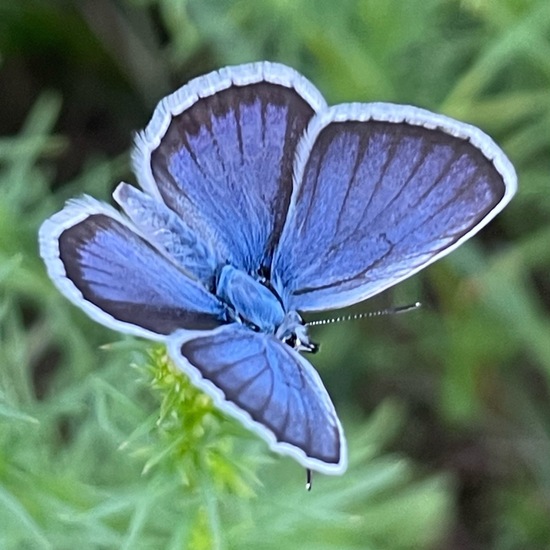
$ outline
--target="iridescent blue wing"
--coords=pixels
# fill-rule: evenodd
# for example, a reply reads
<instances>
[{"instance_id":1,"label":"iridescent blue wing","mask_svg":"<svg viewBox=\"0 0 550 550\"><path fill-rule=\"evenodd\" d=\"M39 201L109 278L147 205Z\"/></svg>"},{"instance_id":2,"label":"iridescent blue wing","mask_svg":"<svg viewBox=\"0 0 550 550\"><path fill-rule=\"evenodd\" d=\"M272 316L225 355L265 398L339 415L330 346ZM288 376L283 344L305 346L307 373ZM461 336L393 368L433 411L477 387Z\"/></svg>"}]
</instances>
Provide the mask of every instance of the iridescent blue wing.
<instances>
[{"instance_id":1,"label":"iridescent blue wing","mask_svg":"<svg viewBox=\"0 0 550 550\"><path fill-rule=\"evenodd\" d=\"M341 474L347 468L347 451L343 431L331 401L317 373L307 361L291 348L270 335L254 332L238 324L230 324L208 332L184 331L169 338L168 345L169 354L177 366L188 375L194 384L211 396L218 407L266 440L272 450L292 457L305 467L327 474Z\"/></svg>"},{"instance_id":2,"label":"iridescent blue wing","mask_svg":"<svg viewBox=\"0 0 550 550\"><path fill-rule=\"evenodd\" d=\"M306 79L288 67L264 62L222 69L194 80L160 102L148 126L137 138L133 159L134 168L142 189L163 202L193 229L201 241L212 244L218 255L235 267L253 273L263 266L268 267L285 219L292 190L292 162L297 142L314 113L326 106L322 96Z\"/></svg>"},{"instance_id":3,"label":"iridescent blue wing","mask_svg":"<svg viewBox=\"0 0 550 550\"><path fill-rule=\"evenodd\" d=\"M46 264L49 275L60 291L96 321L116 330L155 339L161 339L178 329L208 329L221 325L225 316L225 307L200 284L190 277L170 258L137 233L135 228L116 211L107 205L87 197L69 203L66 208L43 223L39 236L40 252Z\"/></svg>"},{"instance_id":4,"label":"iridescent blue wing","mask_svg":"<svg viewBox=\"0 0 550 550\"><path fill-rule=\"evenodd\" d=\"M516 178L513 168L504 154L487 135L476 128L417 108L387 104L348 104L328 109L313 119L298 147L295 168L297 186L293 194L288 215L273 262L273 282L288 309L317 310L341 307L363 300L401 281L453 250L491 220L510 200L516 189Z\"/></svg>"}]
</instances>

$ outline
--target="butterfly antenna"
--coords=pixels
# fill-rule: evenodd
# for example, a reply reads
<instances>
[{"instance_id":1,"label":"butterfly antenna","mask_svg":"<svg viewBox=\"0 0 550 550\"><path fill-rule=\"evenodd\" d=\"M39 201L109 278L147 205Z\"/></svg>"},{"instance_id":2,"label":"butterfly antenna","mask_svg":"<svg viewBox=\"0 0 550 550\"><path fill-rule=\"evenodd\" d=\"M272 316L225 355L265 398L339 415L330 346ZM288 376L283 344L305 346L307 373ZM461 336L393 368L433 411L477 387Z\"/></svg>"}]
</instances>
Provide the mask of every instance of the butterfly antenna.
<instances>
[{"instance_id":1,"label":"butterfly antenna","mask_svg":"<svg viewBox=\"0 0 550 550\"><path fill-rule=\"evenodd\" d=\"M307 491L311 491L312 485L312 472L310 469L306 469L306 489Z\"/></svg>"},{"instance_id":2,"label":"butterfly antenna","mask_svg":"<svg viewBox=\"0 0 550 550\"><path fill-rule=\"evenodd\" d=\"M410 311L415 310L421 307L421 302L415 302L415 303L403 306L396 307L392 307L371 312L366 312L333 318L319 320L307 322L305 325L309 327L314 326L324 325L342 322L389 315L398 314Z\"/></svg>"}]
</instances>

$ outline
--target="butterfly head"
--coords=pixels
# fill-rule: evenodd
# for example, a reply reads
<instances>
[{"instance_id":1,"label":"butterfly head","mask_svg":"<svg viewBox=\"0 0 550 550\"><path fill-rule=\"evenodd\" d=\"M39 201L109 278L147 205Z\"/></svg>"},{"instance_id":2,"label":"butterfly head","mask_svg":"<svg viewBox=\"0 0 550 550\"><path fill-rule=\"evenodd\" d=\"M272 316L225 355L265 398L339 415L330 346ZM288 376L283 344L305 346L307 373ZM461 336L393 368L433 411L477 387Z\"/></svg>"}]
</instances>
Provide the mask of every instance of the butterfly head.
<instances>
[{"instance_id":1,"label":"butterfly head","mask_svg":"<svg viewBox=\"0 0 550 550\"><path fill-rule=\"evenodd\" d=\"M216 295L227 305L230 320L246 325L255 331L273 334L280 340L298 351L317 352L318 345L310 342L307 328L299 314L295 311L286 312L279 298L265 283L227 264L222 268L218 281Z\"/></svg>"}]
</instances>

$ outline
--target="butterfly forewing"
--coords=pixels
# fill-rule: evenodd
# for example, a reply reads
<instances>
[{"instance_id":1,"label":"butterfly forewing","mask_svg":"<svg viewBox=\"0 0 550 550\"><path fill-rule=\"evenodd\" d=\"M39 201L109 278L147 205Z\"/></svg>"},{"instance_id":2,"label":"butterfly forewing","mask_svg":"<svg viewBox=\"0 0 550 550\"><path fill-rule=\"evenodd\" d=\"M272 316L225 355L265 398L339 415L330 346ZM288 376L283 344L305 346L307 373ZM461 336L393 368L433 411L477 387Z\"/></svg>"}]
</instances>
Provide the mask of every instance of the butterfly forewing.
<instances>
[{"instance_id":1,"label":"butterfly forewing","mask_svg":"<svg viewBox=\"0 0 550 550\"><path fill-rule=\"evenodd\" d=\"M269 266L273 248L277 241L284 222L292 190L292 166L296 145L311 117L324 103L316 90L290 69L273 68L270 64L247 65L247 70L227 71L197 79L160 104L150 125L138 139L134 159L142 185L147 190L153 189L205 242L209 242L235 267L251 272L262 266Z\"/></svg>"},{"instance_id":2,"label":"butterfly forewing","mask_svg":"<svg viewBox=\"0 0 550 550\"><path fill-rule=\"evenodd\" d=\"M478 129L410 107L393 106L393 120L356 120L367 113L373 106L341 105L320 116L301 145L309 147L305 162L297 164L297 184L289 215L274 261L273 269L277 287L290 309L307 310L326 309L344 306L365 299L406 278L450 251L489 221L508 201L515 187L515 174L499 148ZM343 120L346 107L350 110L348 120ZM441 124L433 128L434 120Z\"/></svg>"},{"instance_id":3,"label":"butterfly forewing","mask_svg":"<svg viewBox=\"0 0 550 550\"><path fill-rule=\"evenodd\" d=\"M265 439L273 450L293 457L306 467L327 473L341 473L347 466L346 446L341 426L329 397L317 373L307 361L291 348L269 335L253 332L241 325L233 324L208 332L187 332L171 337L169 344L170 354L176 365L189 375L193 381L211 396L219 407L238 419Z\"/></svg>"}]
</instances>

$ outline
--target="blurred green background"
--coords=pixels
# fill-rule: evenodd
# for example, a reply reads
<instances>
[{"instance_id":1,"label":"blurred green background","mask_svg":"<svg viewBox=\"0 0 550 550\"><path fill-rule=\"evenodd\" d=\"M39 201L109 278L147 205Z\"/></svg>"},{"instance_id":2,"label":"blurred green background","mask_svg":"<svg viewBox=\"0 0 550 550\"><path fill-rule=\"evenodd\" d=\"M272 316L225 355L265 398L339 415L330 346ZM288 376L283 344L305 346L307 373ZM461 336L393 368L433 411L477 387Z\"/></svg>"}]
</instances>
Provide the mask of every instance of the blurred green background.
<instances>
[{"instance_id":1,"label":"blurred green background","mask_svg":"<svg viewBox=\"0 0 550 550\"><path fill-rule=\"evenodd\" d=\"M550 549L550 3L546 0L257 0L0 0L0 549L128 548L487 549ZM475 239L409 281L353 309L360 312L422 300L424 308L408 314L312 329L323 350L313 360L335 401L348 436L352 464L344 477L315 476L313 492L304 492L304 472L291 460L270 455L265 445L210 410L185 382L170 377L160 350L97 326L55 291L37 254L37 228L69 198L85 192L106 201L119 180L135 181L128 164L133 132L145 126L158 99L193 77L226 65L265 59L288 63L311 79L329 101L389 101L414 104L476 124L495 138L517 167L520 189L510 206ZM182 428L193 420L193 431Z\"/></svg>"}]
</instances>

